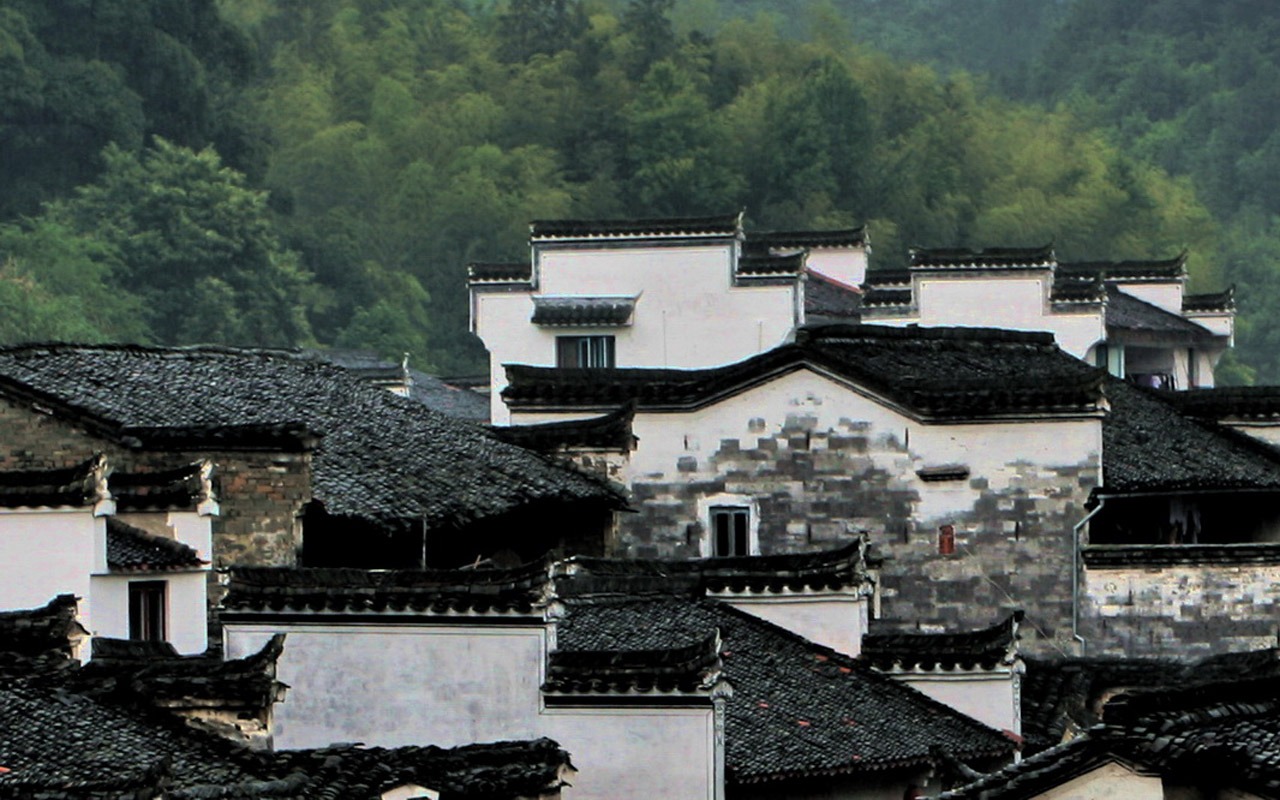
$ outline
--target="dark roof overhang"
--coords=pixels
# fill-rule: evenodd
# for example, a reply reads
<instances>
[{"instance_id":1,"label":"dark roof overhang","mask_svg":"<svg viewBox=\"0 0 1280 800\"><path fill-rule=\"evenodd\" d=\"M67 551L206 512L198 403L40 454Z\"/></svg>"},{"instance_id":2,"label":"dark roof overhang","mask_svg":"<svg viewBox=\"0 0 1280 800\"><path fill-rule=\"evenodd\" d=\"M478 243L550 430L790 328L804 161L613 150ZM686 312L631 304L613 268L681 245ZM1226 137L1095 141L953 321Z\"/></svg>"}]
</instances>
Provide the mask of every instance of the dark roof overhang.
<instances>
[{"instance_id":1,"label":"dark roof overhang","mask_svg":"<svg viewBox=\"0 0 1280 800\"><path fill-rule=\"evenodd\" d=\"M537 296L533 298L534 306L531 322L536 325L550 327L621 327L630 325L636 302L635 297L587 297Z\"/></svg>"},{"instance_id":2,"label":"dark roof overhang","mask_svg":"<svg viewBox=\"0 0 1280 800\"><path fill-rule=\"evenodd\" d=\"M601 220L537 220L530 224L531 240L535 242L574 241L609 239L671 239L735 237L741 236L742 212L730 214L698 217Z\"/></svg>"}]
</instances>

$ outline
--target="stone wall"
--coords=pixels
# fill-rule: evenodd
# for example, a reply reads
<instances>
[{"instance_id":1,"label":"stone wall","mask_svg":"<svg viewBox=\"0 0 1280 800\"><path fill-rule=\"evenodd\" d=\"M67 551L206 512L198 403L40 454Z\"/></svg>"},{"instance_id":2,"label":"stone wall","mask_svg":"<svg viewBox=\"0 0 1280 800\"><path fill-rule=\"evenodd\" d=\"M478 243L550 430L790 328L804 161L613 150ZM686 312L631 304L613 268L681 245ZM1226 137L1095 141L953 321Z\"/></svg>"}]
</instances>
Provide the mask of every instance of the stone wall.
<instances>
[{"instance_id":1,"label":"stone wall","mask_svg":"<svg viewBox=\"0 0 1280 800\"><path fill-rule=\"evenodd\" d=\"M96 452L105 452L115 471L139 471L170 468L206 457L214 462L221 514L213 522L214 567L233 565L294 565L301 543L301 532L298 520L303 505L310 500L311 475L309 453L238 451L194 451L178 452L135 450L118 444L81 426L15 401L0 398L0 470L51 469L78 465Z\"/></svg>"},{"instance_id":2,"label":"stone wall","mask_svg":"<svg viewBox=\"0 0 1280 800\"><path fill-rule=\"evenodd\" d=\"M697 412L638 414L635 425L639 444L627 471L635 514L621 514L613 552L637 557L691 557L708 555L708 505L737 503L751 508L756 524L755 551L766 555L836 548L864 529L887 560L882 573L882 619L888 624L932 630L984 627L1020 607L1028 612L1023 641L1032 652L1054 653L1070 647L1072 531L1098 478L1099 425L1097 419L926 426L819 375L799 372ZM955 552L940 554L939 528L954 527ZM923 480L940 467L956 468L943 480Z\"/></svg>"},{"instance_id":3,"label":"stone wall","mask_svg":"<svg viewBox=\"0 0 1280 800\"><path fill-rule=\"evenodd\" d=\"M1135 565L1110 568L1089 568L1084 576L1081 634L1086 638L1088 655L1140 655L1195 657L1216 653L1275 647L1280 626L1280 564L1200 564L1147 566Z\"/></svg>"}]
</instances>

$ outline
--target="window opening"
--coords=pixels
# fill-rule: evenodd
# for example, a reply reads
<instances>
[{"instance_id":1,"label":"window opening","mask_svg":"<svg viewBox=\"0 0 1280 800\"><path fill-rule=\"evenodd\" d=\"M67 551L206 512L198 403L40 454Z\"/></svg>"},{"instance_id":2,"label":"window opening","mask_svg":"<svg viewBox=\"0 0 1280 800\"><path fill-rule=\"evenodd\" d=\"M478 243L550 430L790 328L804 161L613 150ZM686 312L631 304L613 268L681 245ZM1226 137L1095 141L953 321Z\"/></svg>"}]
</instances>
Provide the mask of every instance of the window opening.
<instances>
[{"instance_id":1,"label":"window opening","mask_svg":"<svg viewBox=\"0 0 1280 800\"><path fill-rule=\"evenodd\" d=\"M750 513L748 508L719 506L711 508L710 512L713 537L713 556L720 557L745 556L750 554L749 529Z\"/></svg>"},{"instance_id":2,"label":"window opening","mask_svg":"<svg viewBox=\"0 0 1280 800\"><path fill-rule=\"evenodd\" d=\"M615 337L611 335L597 335L593 336L560 336L556 338L556 363L559 368L609 368L615 366Z\"/></svg>"},{"instance_id":3,"label":"window opening","mask_svg":"<svg viewBox=\"0 0 1280 800\"><path fill-rule=\"evenodd\" d=\"M141 581L129 583L129 638L133 640L148 641L166 641L166 603L167 585L165 581Z\"/></svg>"}]
</instances>

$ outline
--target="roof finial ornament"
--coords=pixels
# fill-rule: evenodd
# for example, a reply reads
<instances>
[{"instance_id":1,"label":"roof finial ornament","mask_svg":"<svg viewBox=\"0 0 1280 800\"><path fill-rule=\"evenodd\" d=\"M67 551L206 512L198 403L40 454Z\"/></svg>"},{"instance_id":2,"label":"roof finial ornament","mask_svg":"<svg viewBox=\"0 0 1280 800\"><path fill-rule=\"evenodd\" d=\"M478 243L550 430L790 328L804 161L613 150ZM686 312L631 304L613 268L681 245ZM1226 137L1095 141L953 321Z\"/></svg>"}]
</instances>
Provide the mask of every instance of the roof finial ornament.
<instances>
[{"instance_id":1,"label":"roof finial ornament","mask_svg":"<svg viewBox=\"0 0 1280 800\"><path fill-rule=\"evenodd\" d=\"M89 468L86 478L86 496L92 501L94 516L108 516L114 514L116 509L114 498L109 490L108 480L112 470L104 452L98 452L90 459Z\"/></svg>"}]
</instances>

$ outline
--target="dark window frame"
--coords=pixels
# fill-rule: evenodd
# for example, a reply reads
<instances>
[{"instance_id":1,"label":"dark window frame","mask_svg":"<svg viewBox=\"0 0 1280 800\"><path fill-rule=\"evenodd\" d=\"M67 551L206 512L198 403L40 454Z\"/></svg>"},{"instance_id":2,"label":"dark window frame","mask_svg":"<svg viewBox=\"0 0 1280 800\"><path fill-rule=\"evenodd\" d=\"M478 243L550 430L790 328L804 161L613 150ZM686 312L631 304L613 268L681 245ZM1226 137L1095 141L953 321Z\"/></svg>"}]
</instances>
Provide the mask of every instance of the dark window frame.
<instances>
[{"instance_id":1,"label":"dark window frame","mask_svg":"<svg viewBox=\"0 0 1280 800\"><path fill-rule=\"evenodd\" d=\"M560 368L613 368L616 364L616 347L614 335L597 334L595 335L569 335L556 337L556 365Z\"/></svg>"},{"instance_id":2,"label":"dark window frame","mask_svg":"<svg viewBox=\"0 0 1280 800\"><path fill-rule=\"evenodd\" d=\"M151 580L149 581L131 581L128 586L129 638L136 641L168 641L168 582L163 580Z\"/></svg>"},{"instance_id":3,"label":"dark window frame","mask_svg":"<svg viewBox=\"0 0 1280 800\"><path fill-rule=\"evenodd\" d=\"M751 510L749 506L717 505L709 508L710 543L711 557L737 557L751 555Z\"/></svg>"}]
</instances>

